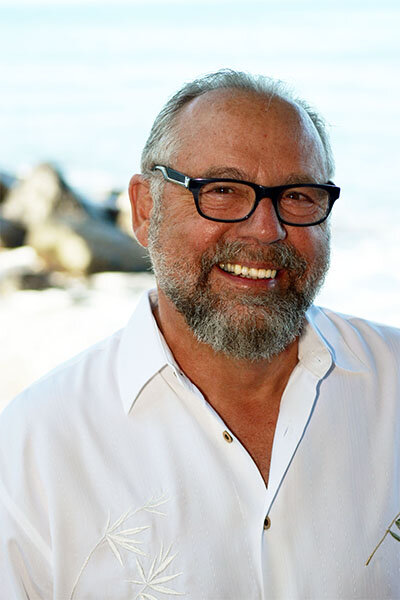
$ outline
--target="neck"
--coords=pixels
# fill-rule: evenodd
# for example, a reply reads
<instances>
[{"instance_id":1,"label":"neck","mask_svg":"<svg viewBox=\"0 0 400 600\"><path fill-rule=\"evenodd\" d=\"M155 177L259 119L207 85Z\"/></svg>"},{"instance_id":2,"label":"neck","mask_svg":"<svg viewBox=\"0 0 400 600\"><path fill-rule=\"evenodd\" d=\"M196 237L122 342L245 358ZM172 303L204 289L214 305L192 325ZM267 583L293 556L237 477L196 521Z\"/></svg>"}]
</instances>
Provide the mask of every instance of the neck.
<instances>
[{"instance_id":1,"label":"neck","mask_svg":"<svg viewBox=\"0 0 400 600\"><path fill-rule=\"evenodd\" d=\"M262 360L254 362L232 358L222 353L216 353L209 345L198 342L182 316L159 289L159 302L154 311L154 315L167 343L180 367L186 375L200 390L209 403L225 418L229 415L251 410L257 412L257 407L265 407L266 397L270 404L278 405L291 373L297 362L298 343L297 339L278 355L269 360Z\"/></svg>"}]
</instances>

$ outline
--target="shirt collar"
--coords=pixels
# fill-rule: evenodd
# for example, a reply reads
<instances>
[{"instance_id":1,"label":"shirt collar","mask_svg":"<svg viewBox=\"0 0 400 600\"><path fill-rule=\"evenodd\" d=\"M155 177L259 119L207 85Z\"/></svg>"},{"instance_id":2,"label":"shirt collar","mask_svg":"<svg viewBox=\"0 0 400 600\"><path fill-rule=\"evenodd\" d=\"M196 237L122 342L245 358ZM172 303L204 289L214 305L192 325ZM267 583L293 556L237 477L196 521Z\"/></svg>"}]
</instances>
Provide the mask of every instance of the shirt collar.
<instances>
[{"instance_id":1,"label":"shirt collar","mask_svg":"<svg viewBox=\"0 0 400 600\"><path fill-rule=\"evenodd\" d=\"M153 377L168 365L172 368L178 378L185 387L192 389L193 385L182 372L176 362L158 327L152 312L152 306L157 300L156 290L151 290L142 296L130 320L122 332L117 359L117 374L121 397L125 412L129 412L141 391ZM348 371L358 372L367 369L361 361L351 350L344 340L336 325L322 309L312 306L306 314L307 322L299 342L299 362L318 377L322 379L333 364L338 367Z\"/></svg>"},{"instance_id":2,"label":"shirt collar","mask_svg":"<svg viewBox=\"0 0 400 600\"><path fill-rule=\"evenodd\" d=\"M139 394L148 382L168 364L168 360L164 350L157 324L152 312L152 302L156 302L156 290L150 290L142 295L132 316L122 332L117 359L117 374L121 397L125 412L128 413Z\"/></svg>"},{"instance_id":3,"label":"shirt collar","mask_svg":"<svg viewBox=\"0 0 400 600\"><path fill-rule=\"evenodd\" d=\"M118 382L124 410L128 414L141 391L151 380L155 376L168 365L172 370L182 385L198 395L199 391L180 369L159 328L152 311L157 302L157 291L153 289L143 294L131 318L122 332L121 340L118 352L117 363Z\"/></svg>"},{"instance_id":4,"label":"shirt collar","mask_svg":"<svg viewBox=\"0 0 400 600\"><path fill-rule=\"evenodd\" d=\"M335 322L330 317L330 312L313 305L306 313L307 324L303 333L300 339L299 350L299 357L300 361L304 355L306 365L313 363L316 370L319 357L323 363L328 352L333 364L337 367L347 371L357 373L367 370L366 366L352 350L346 342L343 333Z\"/></svg>"}]
</instances>

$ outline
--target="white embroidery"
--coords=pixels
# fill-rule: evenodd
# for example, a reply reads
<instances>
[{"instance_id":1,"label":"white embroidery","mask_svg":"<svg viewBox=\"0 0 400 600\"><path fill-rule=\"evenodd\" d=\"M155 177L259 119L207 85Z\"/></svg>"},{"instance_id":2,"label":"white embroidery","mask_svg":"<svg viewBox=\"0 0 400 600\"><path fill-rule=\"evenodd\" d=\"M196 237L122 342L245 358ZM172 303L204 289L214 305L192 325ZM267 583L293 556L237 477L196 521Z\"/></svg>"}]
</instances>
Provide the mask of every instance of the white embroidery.
<instances>
[{"instance_id":1,"label":"white embroidery","mask_svg":"<svg viewBox=\"0 0 400 600\"><path fill-rule=\"evenodd\" d=\"M169 582L183 574L179 573L172 575L162 575L162 574L172 562L178 554L170 555L171 545L164 554L163 546L161 545L160 553L153 560L147 574L146 574L144 569L138 558L136 559L140 580L129 580L129 582L138 585L144 586L135 597L135 600L158 600L158 598L146 590L156 591L162 594L174 595L176 596L185 594L166 587L162 584Z\"/></svg>"},{"instance_id":2,"label":"white embroidery","mask_svg":"<svg viewBox=\"0 0 400 600\"><path fill-rule=\"evenodd\" d=\"M165 514L157 509L169 500L164 495L156 499L152 498L142 507L135 509L131 509L127 511L110 526L111 517L109 513L104 534L94 546L85 560L76 579L69 600L73 600L78 585L83 573L96 550L104 544L107 544L120 565L123 566L123 561L119 547L139 555L148 556L138 546L144 542L133 537L150 528L150 525L125 529L119 529L126 521L142 511L165 516Z\"/></svg>"}]
</instances>

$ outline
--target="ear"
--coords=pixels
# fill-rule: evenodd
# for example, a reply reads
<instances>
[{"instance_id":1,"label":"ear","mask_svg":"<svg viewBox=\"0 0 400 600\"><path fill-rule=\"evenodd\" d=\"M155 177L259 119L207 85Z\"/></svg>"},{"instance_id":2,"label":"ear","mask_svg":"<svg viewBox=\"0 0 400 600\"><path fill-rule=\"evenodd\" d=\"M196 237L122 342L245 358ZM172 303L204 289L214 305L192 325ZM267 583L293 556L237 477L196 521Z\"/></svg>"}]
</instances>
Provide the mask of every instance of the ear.
<instances>
[{"instance_id":1,"label":"ear","mask_svg":"<svg viewBox=\"0 0 400 600\"><path fill-rule=\"evenodd\" d=\"M135 175L130 179L129 190L129 196L131 205L133 230L138 241L142 246L147 247L148 243L148 230L150 219L150 215L153 204L152 198L150 192L150 188L148 180L141 175Z\"/></svg>"}]
</instances>

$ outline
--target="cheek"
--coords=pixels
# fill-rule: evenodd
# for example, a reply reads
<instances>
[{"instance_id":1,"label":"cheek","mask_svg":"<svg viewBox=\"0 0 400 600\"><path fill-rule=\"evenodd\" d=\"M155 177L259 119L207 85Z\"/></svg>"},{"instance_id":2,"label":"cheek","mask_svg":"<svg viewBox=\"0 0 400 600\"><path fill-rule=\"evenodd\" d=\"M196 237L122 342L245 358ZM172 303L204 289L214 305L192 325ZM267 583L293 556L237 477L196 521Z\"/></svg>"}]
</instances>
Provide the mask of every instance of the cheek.
<instances>
[{"instance_id":1,"label":"cheek","mask_svg":"<svg viewBox=\"0 0 400 600\"><path fill-rule=\"evenodd\" d=\"M203 254L208 248L213 248L224 234L226 229L226 225L216 223L203 218L199 215L185 215L184 212L179 215L172 215L165 219L164 234L166 237L166 241L174 244L179 252L184 252L188 254Z\"/></svg>"},{"instance_id":2,"label":"cheek","mask_svg":"<svg viewBox=\"0 0 400 600\"><path fill-rule=\"evenodd\" d=\"M303 229L299 228L288 228L289 231L288 240L302 256L306 258L311 265L322 255L325 255L329 249L330 234L329 227L325 223L317 226Z\"/></svg>"},{"instance_id":3,"label":"cheek","mask_svg":"<svg viewBox=\"0 0 400 600\"><path fill-rule=\"evenodd\" d=\"M189 252L189 248L196 253L203 253L208 247L213 247L229 228L229 224L219 223L203 218L198 213L193 198L183 197L174 193L164 199L163 216L163 228L166 235L171 241L174 240L174 244L179 245L178 251L185 251Z\"/></svg>"},{"instance_id":4,"label":"cheek","mask_svg":"<svg viewBox=\"0 0 400 600\"><path fill-rule=\"evenodd\" d=\"M202 223L197 223L190 229L191 245L198 253L202 253L209 249L214 248L224 235L226 228L216 223L198 217L202 220Z\"/></svg>"}]
</instances>

